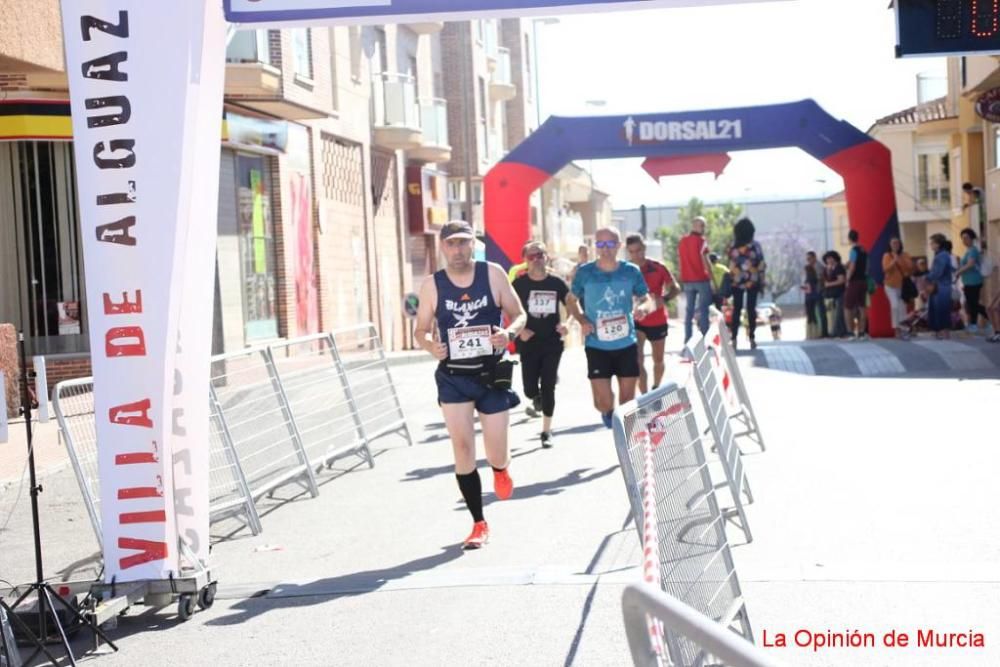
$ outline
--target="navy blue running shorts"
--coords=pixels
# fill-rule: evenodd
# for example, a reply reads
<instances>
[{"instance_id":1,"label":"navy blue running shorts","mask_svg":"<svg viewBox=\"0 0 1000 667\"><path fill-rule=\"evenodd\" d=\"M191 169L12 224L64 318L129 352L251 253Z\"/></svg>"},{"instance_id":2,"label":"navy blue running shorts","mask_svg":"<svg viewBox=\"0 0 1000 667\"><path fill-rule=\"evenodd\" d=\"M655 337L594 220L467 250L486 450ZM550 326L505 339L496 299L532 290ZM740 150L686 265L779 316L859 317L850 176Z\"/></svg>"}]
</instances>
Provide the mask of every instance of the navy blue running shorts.
<instances>
[{"instance_id":1,"label":"navy blue running shorts","mask_svg":"<svg viewBox=\"0 0 1000 667\"><path fill-rule=\"evenodd\" d=\"M451 403L462 403L473 402L477 411L482 414L494 414L509 410L521 404L518 394L510 390L492 389L484 386L473 376L450 375L439 368L434 374L438 389L438 404Z\"/></svg>"}]
</instances>

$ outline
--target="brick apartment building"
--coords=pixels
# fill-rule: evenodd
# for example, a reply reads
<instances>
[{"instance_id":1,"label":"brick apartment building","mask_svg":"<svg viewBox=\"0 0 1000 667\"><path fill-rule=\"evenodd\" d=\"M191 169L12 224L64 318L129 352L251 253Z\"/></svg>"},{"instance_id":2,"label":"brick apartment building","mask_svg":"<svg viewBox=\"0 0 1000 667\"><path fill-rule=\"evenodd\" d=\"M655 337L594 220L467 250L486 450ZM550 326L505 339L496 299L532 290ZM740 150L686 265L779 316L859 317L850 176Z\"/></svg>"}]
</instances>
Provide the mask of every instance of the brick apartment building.
<instances>
[{"instance_id":1,"label":"brick apartment building","mask_svg":"<svg viewBox=\"0 0 1000 667\"><path fill-rule=\"evenodd\" d=\"M412 324L403 315L401 298L437 267L436 231L449 217L466 218L468 192L476 227L482 229L481 178L494 163L535 128L537 114L532 93L534 48L529 30L518 19L453 23L431 22L404 25L236 31L228 45L221 153L213 351L218 353L372 320L389 351L412 348ZM73 149L58 0L13 0L0 22L0 320L25 331L30 355L44 356L49 384L90 373L83 263L77 219ZM534 217L541 220L541 200L536 194Z\"/></svg>"}]
</instances>

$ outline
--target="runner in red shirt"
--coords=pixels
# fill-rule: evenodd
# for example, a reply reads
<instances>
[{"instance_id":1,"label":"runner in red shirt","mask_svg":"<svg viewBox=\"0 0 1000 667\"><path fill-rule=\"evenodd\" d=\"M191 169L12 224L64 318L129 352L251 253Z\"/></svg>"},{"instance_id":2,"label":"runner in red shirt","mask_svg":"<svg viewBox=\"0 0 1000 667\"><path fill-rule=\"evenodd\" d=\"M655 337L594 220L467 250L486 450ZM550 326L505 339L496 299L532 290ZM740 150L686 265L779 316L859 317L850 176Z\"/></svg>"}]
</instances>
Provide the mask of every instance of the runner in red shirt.
<instances>
[{"instance_id":1,"label":"runner in red shirt","mask_svg":"<svg viewBox=\"0 0 1000 667\"><path fill-rule=\"evenodd\" d=\"M652 389L656 389L661 383L664 373L665 340L668 332L667 311L664 303L674 297L680 292L668 269L660 262L645 257L646 247L641 233L627 236L626 245L631 262L638 266L644 278L656 307L647 317L636 321L638 355L640 368L639 389L644 394L647 390L647 375L644 364L644 349L646 339L650 341L653 360L653 380Z\"/></svg>"}]
</instances>

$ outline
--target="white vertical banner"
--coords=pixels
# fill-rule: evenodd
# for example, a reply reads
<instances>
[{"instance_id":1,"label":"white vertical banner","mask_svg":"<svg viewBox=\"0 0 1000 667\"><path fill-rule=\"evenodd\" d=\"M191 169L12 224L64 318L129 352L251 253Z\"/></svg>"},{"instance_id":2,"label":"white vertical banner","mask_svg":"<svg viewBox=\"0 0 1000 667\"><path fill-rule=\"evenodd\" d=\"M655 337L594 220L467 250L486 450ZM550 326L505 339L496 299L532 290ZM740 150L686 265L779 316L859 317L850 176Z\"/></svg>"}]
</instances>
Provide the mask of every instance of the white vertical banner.
<instances>
[{"instance_id":1,"label":"white vertical banner","mask_svg":"<svg viewBox=\"0 0 1000 667\"><path fill-rule=\"evenodd\" d=\"M192 44L201 42L201 22L196 20L204 1L160 2L149 0L62 0L66 70L69 79L87 291L98 448L105 579L123 581L166 578L179 570L173 486L172 434L174 366L182 275L178 269L186 240L191 191L185 184L185 151L192 143L186 114L192 74Z\"/></svg>"},{"instance_id":2,"label":"white vertical banner","mask_svg":"<svg viewBox=\"0 0 1000 667\"><path fill-rule=\"evenodd\" d=\"M190 187L189 208L181 213L187 223L188 234L185 252L177 257L179 263L176 268L183 276L175 363L173 421L174 498L178 535L200 561L207 562L209 554L209 496L210 446L208 400L213 319L219 176L227 24L224 19L221 3L209 1L196 8L191 25L193 37L190 81L188 86L183 177L185 187Z\"/></svg>"}]
</instances>

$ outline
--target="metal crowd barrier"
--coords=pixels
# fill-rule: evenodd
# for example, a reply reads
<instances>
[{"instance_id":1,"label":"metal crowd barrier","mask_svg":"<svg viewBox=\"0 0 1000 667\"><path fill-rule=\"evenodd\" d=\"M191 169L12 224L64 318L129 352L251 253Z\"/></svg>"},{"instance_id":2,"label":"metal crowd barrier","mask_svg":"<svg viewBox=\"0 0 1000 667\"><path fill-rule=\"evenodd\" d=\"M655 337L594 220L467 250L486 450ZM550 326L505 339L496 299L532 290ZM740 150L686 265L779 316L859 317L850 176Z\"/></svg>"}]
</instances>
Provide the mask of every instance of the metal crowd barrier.
<instances>
[{"instance_id":1,"label":"metal crowd barrier","mask_svg":"<svg viewBox=\"0 0 1000 667\"><path fill-rule=\"evenodd\" d=\"M321 334L297 339L270 347L271 359L279 376L296 423L308 461L314 466L329 464L338 457L353 453L360 455L373 468L374 462L352 393L331 334Z\"/></svg>"},{"instance_id":2,"label":"metal crowd barrier","mask_svg":"<svg viewBox=\"0 0 1000 667\"><path fill-rule=\"evenodd\" d=\"M383 348L374 325L369 323L358 326L336 330L331 335L338 358L346 378L346 387L357 407L357 413L360 425L370 441L392 433L402 433L409 445L413 443L399 399L394 387Z\"/></svg>"},{"instance_id":3,"label":"metal crowd barrier","mask_svg":"<svg viewBox=\"0 0 1000 667\"><path fill-rule=\"evenodd\" d=\"M59 382L53 390L53 408L60 427L60 436L65 444L98 544L102 544L100 512L100 492L95 425L92 377ZM210 516L213 521L236 515L243 515L247 524L255 535L261 531L260 521L251 497L237 456L230 443L223 435L222 418L213 405L210 414Z\"/></svg>"},{"instance_id":4,"label":"metal crowd barrier","mask_svg":"<svg viewBox=\"0 0 1000 667\"><path fill-rule=\"evenodd\" d=\"M314 474L269 348L252 348L213 357L213 369L210 381L210 394L222 417L226 436L238 454L251 495L257 499L292 481L299 483L315 498L319 493Z\"/></svg>"},{"instance_id":5,"label":"metal crowd barrier","mask_svg":"<svg viewBox=\"0 0 1000 667\"><path fill-rule=\"evenodd\" d=\"M657 534L660 581L664 591L720 625L727 632L731 629L751 642L753 636L725 530L725 518L718 505L705 456L703 443L687 391L673 383L668 383L621 406L615 411L613 428L615 444L636 525L643 539L642 479L646 453L644 442L653 445L653 478L655 482L655 523ZM668 624L664 639L671 663L683 667L707 664L710 652L689 637L672 631ZM639 633L648 646L649 631L644 618L628 631Z\"/></svg>"},{"instance_id":6,"label":"metal crowd barrier","mask_svg":"<svg viewBox=\"0 0 1000 667\"><path fill-rule=\"evenodd\" d=\"M622 607L627 636L634 665L638 667L651 667L658 665L657 656L652 652L644 626L645 617L650 616L660 619L669 631L697 645L729 667L778 667L778 663L773 661L754 645L673 597L645 582L627 585L622 597Z\"/></svg>"},{"instance_id":7,"label":"metal crowd barrier","mask_svg":"<svg viewBox=\"0 0 1000 667\"><path fill-rule=\"evenodd\" d=\"M717 321L710 331L710 346L718 350L734 388L737 402L736 409L729 412L729 419L740 421L745 431L736 434L737 438L746 434L762 451L766 451L766 447L759 427L759 423L753 410L748 391L744 382L741 371L738 365L729 330L722 321Z\"/></svg>"},{"instance_id":8,"label":"metal crowd barrier","mask_svg":"<svg viewBox=\"0 0 1000 667\"><path fill-rule=\"evenodd\" d=\"M718 453L734 503L733 508L739 519L739 523L748 543L753 540L743 504L743 495L749 504L753 502L753 496L743 467L742 454L737 444L726 404L725 392L716 370L719 361L714 350L708 347L705 340L699 333L688 341L686 347L692 359L694 379L708 418L709 429L714 439L715 448Z\"/></svg>"},{"instance_id":9,"label":"metal crowd barrier","mask_svg":"<svg viewBox=\"0 0 1000 667\"><path fill-rule=\"evenodd\" d=\"M375 463L368 443L385 434L400 432L411 446L412 441L379 337L370 323L357 327L214 356L207 398L210 402L210 510L212 522L240 515L255 535L263 531L255 501L288 483L299 483L315 497L319 493L314 472L346 455L359 455L371 467ZM60 382L54 390L53 408L97 538L101 543L100 498L92 377Z\"/></svg>"}]
</instances>

